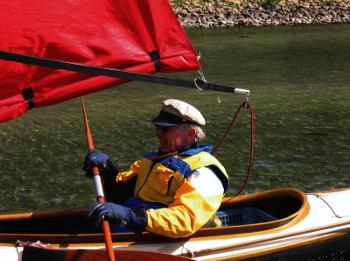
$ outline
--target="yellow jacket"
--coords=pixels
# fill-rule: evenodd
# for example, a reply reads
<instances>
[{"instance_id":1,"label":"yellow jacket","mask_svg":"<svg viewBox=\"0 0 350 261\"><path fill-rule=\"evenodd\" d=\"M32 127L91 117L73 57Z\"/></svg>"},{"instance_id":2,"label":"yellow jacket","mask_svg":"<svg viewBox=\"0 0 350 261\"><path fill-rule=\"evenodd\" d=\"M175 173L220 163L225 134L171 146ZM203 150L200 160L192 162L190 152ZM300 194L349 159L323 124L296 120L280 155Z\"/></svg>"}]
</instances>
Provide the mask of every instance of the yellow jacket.
<instances>
[{"instance_id":1,"label":"yellow jacket","mask_svg":"<svg viewBox=\"0 0 350 261\"><path fill-rule=\"evenodd\" d=\"M204 197L189 183L187 179L194 170L203 167L208 167L214 172L221 182L225 193L228 186L228 176L224 168L215 157L210 154L211 146L205 145L198 145L173 156L158 156L158 152L152 152L146 155L140 160L135 162L128 171L119 174L117 180L125 182L137 174L137 179L134 192L134 197L140 200L165 204L168 208L150 209L147 210L148 218L147 231L166 236L175 238L189 236L205 225L208 221L216 212L220 205L224 195L217 195L208 197Z\"/></svg>"}]
</instances>

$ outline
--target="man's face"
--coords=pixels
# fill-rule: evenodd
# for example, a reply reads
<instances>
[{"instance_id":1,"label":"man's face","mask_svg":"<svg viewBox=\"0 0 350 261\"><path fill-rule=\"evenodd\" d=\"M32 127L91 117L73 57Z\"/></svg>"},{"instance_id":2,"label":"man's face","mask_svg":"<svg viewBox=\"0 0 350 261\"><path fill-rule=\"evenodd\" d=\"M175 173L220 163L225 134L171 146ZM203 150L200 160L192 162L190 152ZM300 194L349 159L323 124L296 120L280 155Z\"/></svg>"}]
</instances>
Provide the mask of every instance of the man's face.
<instances>
[{"instance_id":1,"label":"man's face","mask_svg":"<svg viewBox=\"0 0 350 261\"><path fill-rule=\"evenodd\" d=\"M156 125L156 130L155 135L159 138L160 146L160 151L163 153L168 153L177 151L189 146L193 143L194 138L196 134L196 128L187 127L183 125L173 126L169 127Z\"/></svg>"}]
</instances>

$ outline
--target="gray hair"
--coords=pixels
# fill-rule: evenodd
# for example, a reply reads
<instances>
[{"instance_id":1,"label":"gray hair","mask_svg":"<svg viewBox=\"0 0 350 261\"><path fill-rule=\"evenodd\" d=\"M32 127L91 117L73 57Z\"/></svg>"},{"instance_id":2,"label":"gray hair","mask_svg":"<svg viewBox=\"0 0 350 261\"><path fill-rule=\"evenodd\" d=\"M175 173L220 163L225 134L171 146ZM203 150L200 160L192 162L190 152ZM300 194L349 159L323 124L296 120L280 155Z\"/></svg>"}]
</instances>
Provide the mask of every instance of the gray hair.
<instances>
[{"instance_id":1,"label":"gray hair","mask_svg":"<svg viewBox=\"0 0 350 261\"><path fill-rule=\"evenodd\" d=\"M204 138L205 140L206 135L204 129L200 126L193 124L184 124L184 127L189 128L195 128L196 130L196 135L194 139L194 142L197 143L203 140Z\"/></svg>"}]
</instances>

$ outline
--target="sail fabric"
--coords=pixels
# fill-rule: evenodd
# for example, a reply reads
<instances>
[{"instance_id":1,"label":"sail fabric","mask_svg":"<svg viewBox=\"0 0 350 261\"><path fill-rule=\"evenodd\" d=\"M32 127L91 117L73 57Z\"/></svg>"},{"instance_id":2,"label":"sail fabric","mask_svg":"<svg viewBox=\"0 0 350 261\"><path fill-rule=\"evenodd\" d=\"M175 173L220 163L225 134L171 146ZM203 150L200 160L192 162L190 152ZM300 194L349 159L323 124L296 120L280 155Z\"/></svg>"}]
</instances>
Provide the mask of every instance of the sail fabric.
<instances>
[{"instance_id":1,"label":"sail fabric","mask_svg":"<svg viewBox=\"0 0 350 261\"><path fill-rule=\"evenodd\" d=\"M167 0L62 0L58 1L38 0L13 0L0 2L1 31L0 40L0 50L70 62L143 73L154 73L158 70L163 73L196 70L200 68L196 53ZM25 113L31 106L36 108L52 105L80 96L123 84L126 80L80 73L31 65L10 61L0 60L0 123L17 117Z\"/></svg>"}]
</instances>

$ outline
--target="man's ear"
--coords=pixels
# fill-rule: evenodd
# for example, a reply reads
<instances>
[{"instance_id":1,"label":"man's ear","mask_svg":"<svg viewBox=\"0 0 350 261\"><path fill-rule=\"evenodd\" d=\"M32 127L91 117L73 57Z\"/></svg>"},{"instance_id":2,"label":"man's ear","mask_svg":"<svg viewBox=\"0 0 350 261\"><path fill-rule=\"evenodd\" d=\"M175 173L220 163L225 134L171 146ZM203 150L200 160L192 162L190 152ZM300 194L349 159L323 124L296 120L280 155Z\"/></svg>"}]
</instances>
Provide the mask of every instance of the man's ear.
<instances>
[{"instance_id":1,"label":"man's ear","mask_svg":"<svg viewBox=\"0 0 350 261\"><path fill-rule=\"evenodd\" d=\"M191 127L190 130L189 128L188 137L191 139L189 140L193 140L195 137L197 132L196 128Z\"/></svg>"}]
</instances>

